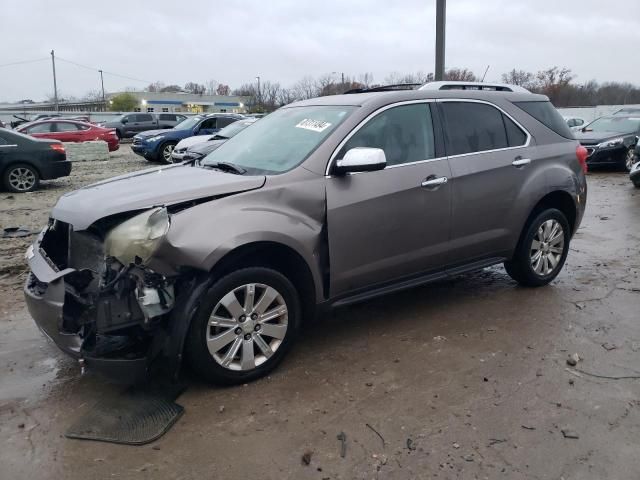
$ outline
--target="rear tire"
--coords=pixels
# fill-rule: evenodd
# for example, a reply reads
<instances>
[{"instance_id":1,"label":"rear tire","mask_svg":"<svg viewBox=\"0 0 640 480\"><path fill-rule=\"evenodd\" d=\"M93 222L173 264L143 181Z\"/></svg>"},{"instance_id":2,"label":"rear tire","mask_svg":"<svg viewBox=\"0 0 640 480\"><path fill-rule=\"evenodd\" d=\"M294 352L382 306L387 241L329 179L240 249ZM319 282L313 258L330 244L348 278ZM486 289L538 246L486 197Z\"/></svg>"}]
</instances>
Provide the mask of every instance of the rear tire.
<instances>
[{"instance_id":1,"label":"rear tire","mask_svg":"<svg viewBox=\"0 0 640 480\"><path fill-rule=\"evenodd\" d=\"M175 142L168 142L162 145L161 145L159 150L158 159L161 162L168 164L172 163L172 159L171 155L174 148L175 148L176 144Z\"/></svg>"},{"instance_id":2,"label":"rear tire","mask_svg":"<svg viewBox=\"0 0 640 480\"><path fill-rule=\"evenodd\" d=\"M39 186L40 178L39 172L31 165L23 163L13 164L6 168L3 174L3 184L6 190L16 193L22 193L34 191Z\"/></svg>"},{"instance_id":3,"label":"rear tire","mask_svg":"<svg viewBox=\"0 0 640 480\"><path fill-rule=\"evenodd\" d=\"M543 211L537 215L526 225L516 250L512 259L504 263L507 273L516 281L522 285L532 287L544 286L551 282L560 272L565 262L569 250L570 236L570 226L565 216L560 210L551 208Z\"/></svg>"},{"instance_id":4,"label":"rear tire","mask_svg":"<svg viewBox=\"0 0 640 480\"><path fill-rule=\"evenodd\" d=\"M235 271L216 281L205 293L191 323L185 346L185 354L191 366L198 374L211 383L229 385L245 383L264 376L276 367L293 345L301 322L301 312L299 295L291 282L282 274L272 269L260 267L251 267Z\"/></svg>"},{"instance_id":5,"label":"rear tire","mask_svg":"<svg viewBox=\"0 0 640 480\"><path fill-rule=\"evenodd\" d=\"M633 166L636 161L635 151L635 147L634 146L629 148L625 154L624 164L624 168L626 172L630 172Z\"/></svg>"}]
</instances>

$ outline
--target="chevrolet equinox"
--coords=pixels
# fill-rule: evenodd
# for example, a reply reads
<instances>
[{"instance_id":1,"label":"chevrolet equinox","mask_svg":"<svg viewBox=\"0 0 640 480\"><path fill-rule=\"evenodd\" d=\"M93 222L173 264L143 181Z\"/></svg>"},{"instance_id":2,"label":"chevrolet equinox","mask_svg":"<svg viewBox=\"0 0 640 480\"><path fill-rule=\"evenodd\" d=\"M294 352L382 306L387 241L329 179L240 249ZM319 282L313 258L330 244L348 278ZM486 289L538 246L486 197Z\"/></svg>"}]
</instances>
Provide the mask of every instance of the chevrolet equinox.
<instances>
[{"instance_id":1,"label":"chevrolet equinox","mask_svg":"<svg viewBox=\"0 0 640 480\"><path fill-rule=\"evenodd\" d=\"M43 333L88 368L134 379L156 369L175 376L183 359L210 382L231 384L246 382L270 372L290 350L304 321L325 310L503 262L509 276L522 285L536 287L550 283L563 268L571 239L582 219L586 200L586 153L547 98L516 87L484 88L433 83L415 90L369 91L299 101L273 112L198 162L154 168L106 180L63 195L52 211L49 223L26 253L31 272L24 288L28 309Z\"/></svg>"}]
</instances>

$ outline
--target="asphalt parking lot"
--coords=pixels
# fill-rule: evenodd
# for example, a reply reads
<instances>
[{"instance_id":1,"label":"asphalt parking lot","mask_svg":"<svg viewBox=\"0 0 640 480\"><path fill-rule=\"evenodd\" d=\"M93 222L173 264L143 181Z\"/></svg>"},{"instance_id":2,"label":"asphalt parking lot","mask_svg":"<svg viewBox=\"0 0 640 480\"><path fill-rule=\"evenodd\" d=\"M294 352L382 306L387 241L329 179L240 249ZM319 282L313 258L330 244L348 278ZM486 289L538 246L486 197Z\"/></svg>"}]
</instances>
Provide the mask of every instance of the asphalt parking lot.
<instances>
[{"instance_id":1,"label":"asphalt parking lot","mask_svg":"<svg viewBox=\"0 0 640 480\"><path fill-rule=\"evenodd\" d=\"M27 313L20 292L25 273L22 253L32 239L0 239L0 444L0 477L41 479L146 478L308 478L312 479L427 478L617 479L638 478L640 459L637 454L640 419L640 190L634 189L627 176L617 172L598 172L588 175L589 192L586 216L574 239L565 269L550 286L538 289L519 288L501 268L492 268L340 310L307 326L295 350L271 376L248 385L226 389L205 385L189 377L189 387L178 401L187 412L165 436L150 445L135 447L66 439L63 434L77 416L122 388L90 373L80 378L78 365L44 340ZM25 225L34 230L44 223L58 195L93 181L148 166L124 145L108 162L76 163L71 177L48 182L41 191L20 196L0 192L0 227ZM576 353L582 358L575 368L567 367L567 356ZM343 458L337 437L342 431L347 439Z\"/></svg>"}]
</instances>

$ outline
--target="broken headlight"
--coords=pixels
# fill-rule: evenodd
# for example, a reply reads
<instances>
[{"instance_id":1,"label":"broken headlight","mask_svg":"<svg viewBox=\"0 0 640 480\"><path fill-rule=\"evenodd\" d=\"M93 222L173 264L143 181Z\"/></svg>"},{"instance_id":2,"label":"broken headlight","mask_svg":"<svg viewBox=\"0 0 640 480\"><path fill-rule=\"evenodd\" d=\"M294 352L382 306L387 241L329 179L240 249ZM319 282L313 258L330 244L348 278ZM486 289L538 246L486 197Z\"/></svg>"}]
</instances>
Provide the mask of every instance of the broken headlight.
<instances>
[{"instance_id":1,"label":"broken headlight","mask_svg":"<svg viewBox=\"0 0 640 480\"><path fill-rule=\"evenodd\" d=\"M105 241L105 250L107 255L114 257L124 265L136 263L137 256L143 264L149 260L161 240L169 230L170 222L169 215L165 207L161 207L146 211L127 220L111 230L107 235Z\"/></svg>"}]
</instances>

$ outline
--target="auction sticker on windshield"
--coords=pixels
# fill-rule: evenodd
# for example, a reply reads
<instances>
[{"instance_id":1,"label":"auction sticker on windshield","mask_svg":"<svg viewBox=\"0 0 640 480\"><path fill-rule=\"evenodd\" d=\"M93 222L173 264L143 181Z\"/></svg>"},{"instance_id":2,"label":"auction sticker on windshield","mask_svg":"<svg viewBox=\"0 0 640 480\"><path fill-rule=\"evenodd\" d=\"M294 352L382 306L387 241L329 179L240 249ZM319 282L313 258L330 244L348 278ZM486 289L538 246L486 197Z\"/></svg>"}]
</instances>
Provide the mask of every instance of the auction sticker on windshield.
<instances>
[{"instance_id":1,"label":"auction sticker on windshield","mask_svg":"<svg viewBox=\"0 0 640 480\"><path fill-rule=\"evenodd\" d=\"M317 132L321 132L331 126L331 123L316 120L308 119L304 119L296 125L296 128L301 128Z\"/></svg>"}]
</instances>

